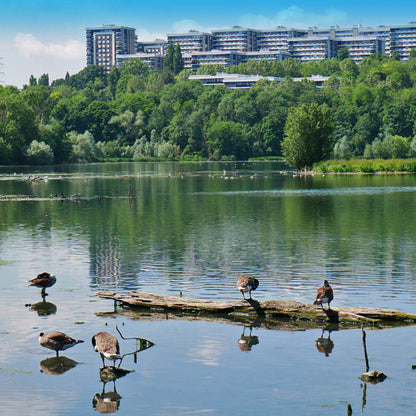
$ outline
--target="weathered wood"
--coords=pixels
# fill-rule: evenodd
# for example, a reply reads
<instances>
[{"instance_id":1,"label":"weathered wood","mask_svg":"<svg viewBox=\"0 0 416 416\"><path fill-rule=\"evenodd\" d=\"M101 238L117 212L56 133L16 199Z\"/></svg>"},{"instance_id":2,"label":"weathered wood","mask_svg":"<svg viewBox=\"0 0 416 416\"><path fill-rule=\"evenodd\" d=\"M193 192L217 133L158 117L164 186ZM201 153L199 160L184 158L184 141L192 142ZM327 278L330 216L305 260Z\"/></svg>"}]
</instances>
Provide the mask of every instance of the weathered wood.
<instances>
[{"instance_id":1,"label":"weathered wood","mask_svg":"<svg viewBox=\"0 0 416 416\"><path fill-rule=\"evenodd\" d=\"M282 320L301 321L312 323L321 324L329 321L350 326L369 325L374 325L382 327L389 327L399 325L411 325L416 323L416 315L410 314L395 310L387 309L374 309L357 307L353 308L334 308L322 310L321 307L290 300L268 300L260 302L253 299L220 301L186 298L133 291L126 295L114 293L97 293L98 297L114 300L124 308L130 308L149 311L170 313L190 316L225 318L231 320L243 322L255 319L260 319L265 322Z\"/></svg>"}]
</instances>

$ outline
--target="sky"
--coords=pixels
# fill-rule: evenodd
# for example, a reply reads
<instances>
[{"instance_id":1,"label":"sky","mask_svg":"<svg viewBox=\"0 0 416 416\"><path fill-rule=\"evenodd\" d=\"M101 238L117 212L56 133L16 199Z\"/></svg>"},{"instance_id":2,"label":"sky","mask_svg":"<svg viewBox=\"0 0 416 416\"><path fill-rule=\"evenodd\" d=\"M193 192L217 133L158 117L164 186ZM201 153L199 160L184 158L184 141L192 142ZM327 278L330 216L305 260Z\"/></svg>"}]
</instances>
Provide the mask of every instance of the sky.
<instances>
[{"instance_id":1,"label":"sky","mask_svg":"<svg viewBox=\"0 0 416 416\"><path fill-rule=\"evenodd\" d=\"M3 68L0 80L3 85L13 85L20 88L29 82L31 74L38 78L43 74L48 74L50 81L77 73L86 66L85 28L90 27L100 27L105 24L121 25L135 28L139 41L153 40L157 38L166 39L166 33L176 33L191 30L210 31L214 29L228 28L236 25L256 29L269 29L280 25L301 29L313 26L323 28L333 25L348 27L358 24L373 27L380 25L402 25L416 20L416 2L412 0L399 0L395 2L380 0L337 2L330 0L301 1L285 0L264 0L260 2L236 0L210 0L206 1L172 0L145 1L131 0L0 0L0 56Z\"/></svg>"}]
</instances>

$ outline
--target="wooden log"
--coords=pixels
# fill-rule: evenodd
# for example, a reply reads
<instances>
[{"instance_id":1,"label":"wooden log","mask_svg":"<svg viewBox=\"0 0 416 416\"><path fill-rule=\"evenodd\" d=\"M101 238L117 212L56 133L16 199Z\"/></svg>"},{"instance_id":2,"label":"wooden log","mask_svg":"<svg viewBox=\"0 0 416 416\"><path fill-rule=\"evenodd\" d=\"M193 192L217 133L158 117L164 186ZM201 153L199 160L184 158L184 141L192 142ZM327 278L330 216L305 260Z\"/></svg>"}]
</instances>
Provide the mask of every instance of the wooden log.
<instances>
[{"instance_id":1,"label":"wooden log","mask_svg":"<svg viewBox=\"0 0 416 416\"><path fill-rule=\"evenodd\" d=\"M350 326L373 325L381 327L387 327L403 325L412 325L416 323L416 315L410 314L395 310L388 309L352 308L334 308L322 310L321 307L290 300L268 300L260 302L253 299L220 301L188 298L134 291L125 295L114 293L97 293L98 297L113 300L124 308L130 308L140 310L169 313L192 316L225 318L236 321L244 322L248 320L259 319L266 322L270 321L291 320L309 322L309 328L311 323L320 324L330 322Z\"/></svg>"}]
</instances>

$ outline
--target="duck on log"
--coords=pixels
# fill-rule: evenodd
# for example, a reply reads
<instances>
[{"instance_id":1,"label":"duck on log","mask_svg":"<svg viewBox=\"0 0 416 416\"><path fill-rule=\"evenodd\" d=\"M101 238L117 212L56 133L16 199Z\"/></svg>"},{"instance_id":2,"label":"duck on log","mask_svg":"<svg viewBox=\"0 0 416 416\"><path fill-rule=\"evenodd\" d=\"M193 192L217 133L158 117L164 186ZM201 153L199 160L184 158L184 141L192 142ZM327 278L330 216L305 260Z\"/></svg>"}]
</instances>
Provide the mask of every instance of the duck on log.
<instances>
[{"instance_id":1,"label":"duck on log","mask_svg":"<svg viewBox=\"0 0 416 416\"><path fill-rule=\"evenodd\" d=\"M155 294L138 291L133 291L125 295L113 293L97 293L98 297L113 300L124 308L144 309L150 311L180 313L181 315L219 317L229 316L232 320L239 316L245 317L250 316L260 318L264 320L273 319L287 319L320 323L328 321L345 324L351 326L366 324L389 327L397 325L411 325L416 323L416 315L390 309L364 308L358 307L322 309L311 304L305 304L297 301L285 300L266 300L260 302L254 299L219 301L178 297L174 296Z\"/></svg>"}]
</instances>

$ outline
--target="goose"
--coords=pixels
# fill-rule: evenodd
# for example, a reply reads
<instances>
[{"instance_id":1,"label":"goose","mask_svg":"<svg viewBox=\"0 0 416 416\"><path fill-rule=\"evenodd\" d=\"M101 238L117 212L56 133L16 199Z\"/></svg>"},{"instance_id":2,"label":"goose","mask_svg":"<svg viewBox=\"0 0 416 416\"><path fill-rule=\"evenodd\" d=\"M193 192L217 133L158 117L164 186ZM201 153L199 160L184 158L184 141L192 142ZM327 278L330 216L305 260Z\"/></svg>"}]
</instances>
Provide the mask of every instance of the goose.
<instances>
[{"instance_id":1,"label":"goose","mask_svg":"<svg viewBox=\"0 0 416 416\"><path fill-rule=\"evenodd\" d=\"M259 283L257 279L245 274L242 274L238 279L237 283L237 287L240 291L242 294L244 299L246 299L244 293L249 292L250 298L251 299L252 299L251 295L251 291L256 289L258 287Z\"/></svg>"},{"instance_id":2,"label":"goose","mask_svg":"<svg viewBox=\"0 0 416 416\"><path fill-rule=\"evenodd\" d=\"M99 352L103 362L103 367L105 367L104 358L114 361L118 359L121 359L118 340L115 336L107 332L99 332L92 337L92 344L95 351Z\"/></svg>"},{"instance_id":3,"label":"goose","mask_svg":"<svg viewBox=\"0 0 416 416\"><path fill-rule=\"evenodd\" d=\"M321 305L321 308L324 309L323 307L323 303L327 303L328 305L328 309L330 309L330 303L333 299L333 291L327 280L325 280L323 286L317 290L316 298L314 302L314 305Z\"/></svg>"},{"instance_id":4,"label":"goose","mask_svg":"<svg viewBox=\"0 0 416 416\"><path fill-rule=\"evenodd\" d=\"M48 294L45 292L45 288L53 286L56 282L56 278L55 275L47 273L48 272L45 272L38 274L36 278L29 280L29 286L35 286L43 289L42 290L41 292L42 296L46 296Z\"/></svg>"},{"instance_id":5,"label":"goose","mask_svg":"<svg viewBox=\"0 0 416 416\"><path fill-rule=\"evenodd\" d=\"M59 352L67 349L79 343L85 342L82 340L76 340L62 332L58 331L53 331L45 334L42 331L39 336L39 341L40 345L46 348L56 351L56 356L59 357Z\"/></svg>"}]
</instances>

